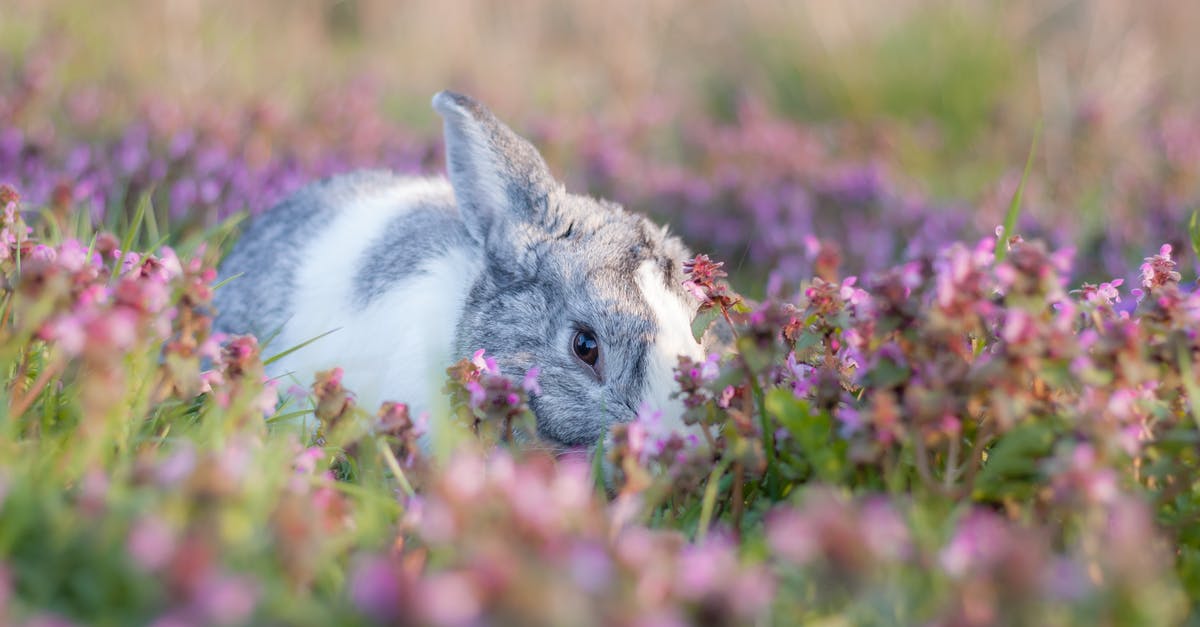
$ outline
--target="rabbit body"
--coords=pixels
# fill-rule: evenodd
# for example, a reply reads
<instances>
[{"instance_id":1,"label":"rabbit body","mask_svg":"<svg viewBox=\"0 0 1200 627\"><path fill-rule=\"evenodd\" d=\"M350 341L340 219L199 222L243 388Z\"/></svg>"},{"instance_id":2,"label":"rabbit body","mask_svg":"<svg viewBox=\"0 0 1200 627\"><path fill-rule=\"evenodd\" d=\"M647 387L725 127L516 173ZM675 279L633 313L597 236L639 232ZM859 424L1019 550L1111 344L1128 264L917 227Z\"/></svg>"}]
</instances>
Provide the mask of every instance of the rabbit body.
<instances>
[{"instance_id":1,"label":"rabbit body","mask_svg":"<svg viewBox=\"0 0 1200 627\"><path fill-rule=\"evenodd\" d=\"M219 330L270 337L274 353L315 340L272 365L271 374L285 374L295 383L307 387L316 371L339 366L345 370L344 383L370 411L382 400L412 400L423 411L441 386L454 344L455 323L461 314L466 295L481 267L480 250L471 244L455 208L453 192L446 180L401 177L382 171L366 171L339 176L312 184L255 219L222 265L221 279L239 275L215 294Z\"/></svg>"},{"instance_id":2,"label":"rabbit body","mask_svg":"<svg viewBox=\"0 0 1200 627\"><path fill-rule=\"evenodd\" d=\"M503 373L518 378L537 366L541 391L529 398L541 438L564 447L588 445L603 435L611 423L629 421L643 408L662 411L670 424L678 425L683 405L672 397L674 367L680 354L699 359L704 354L689 329L697 302L683 289L681 264L690 254L680 241L646 219L608 202L569 194L553 179L537 151L470 98L442 91L433 102L445 121L448 179L403 177L380 171L356 172L313 183L254 219L221 266L220 279L235 277L215 293L218 331L272 336L273 353L319 338L270 365L272 376L286 375L307 387L316 371L342 366L345 384L369 411L385 400L407 402L413 411L439 413L446 367L480 348L496 359Z\"/></svg>"}]
</instances>

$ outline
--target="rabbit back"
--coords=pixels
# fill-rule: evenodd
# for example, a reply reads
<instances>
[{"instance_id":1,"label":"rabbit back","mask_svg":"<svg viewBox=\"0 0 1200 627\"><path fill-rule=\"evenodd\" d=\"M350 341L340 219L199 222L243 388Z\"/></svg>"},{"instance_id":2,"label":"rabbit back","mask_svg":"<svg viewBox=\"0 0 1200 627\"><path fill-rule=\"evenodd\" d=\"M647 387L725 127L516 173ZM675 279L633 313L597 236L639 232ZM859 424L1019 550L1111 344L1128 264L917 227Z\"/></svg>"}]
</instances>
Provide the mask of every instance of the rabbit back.
<instances>
[{"instance_id":1,"label":"rabbit back","mask_svg":"<svg viewBox=\"0 0 1200 627\"><path fill-rule=\"evenodd\" d=\"M401 177L387 172L369 171L339 176L310 185L254 220L221 266L220 279L236 277L216 292L217 329L227 333L249 333L273 338L264 354L271 355L320 338L274 363L268 372L308 386L315 372L337 366L345 368L347 387L356 391L361 404L371 411L382 400L404 400L423 410L435 392L427 382L439 381L454 342L454 331L465 297L480 269L479 255L459 216L449 184L443 179Z\"/></svg>"}]
</instances>

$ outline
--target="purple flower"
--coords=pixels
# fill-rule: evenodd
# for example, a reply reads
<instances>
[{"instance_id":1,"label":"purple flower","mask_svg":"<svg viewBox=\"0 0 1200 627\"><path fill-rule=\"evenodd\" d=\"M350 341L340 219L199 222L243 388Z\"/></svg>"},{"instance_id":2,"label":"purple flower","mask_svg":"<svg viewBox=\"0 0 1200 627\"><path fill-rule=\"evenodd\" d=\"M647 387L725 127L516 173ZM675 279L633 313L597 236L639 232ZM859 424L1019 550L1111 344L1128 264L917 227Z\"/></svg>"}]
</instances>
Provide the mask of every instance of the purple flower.
<instances>
[{"instance_id":1,"label":"purple flower","mask_svg":"<svg viewBox=\"0 0 1200 627\"><path fill-rule=\"evenodd\" d=\"M627 427L627 434L630 450L643 464L662 454L672 440L680 436L662 417L662 412L653 408L644 402L640 407L634 419Z\"/></svg>"},{"instance_id":2,"label":"purple flower","mask_svg":"<svg viewBox=\"0 0 1200 627\"><path fill-rule=\"evenodd\" d=\"M351 600L358 609L375 620L384 623L393 621L399 618L402 612L401 602L403 591L404 579L396 564L386 558L371 556L359 560L351 575L348 587Z\"/></svg>"},{"instance_id":3,"label":"purple flower","mask_svg":"<svg viewBox=\"0 0 1200 627\"><path fill-rule=\"evenodd\" d=\"M581 589L587 592L595 594L608 587L611 583L615 574L615 570L611 559L603 547L593 542L581 542L572 546L569 553L568 562L568 568L574 583Z\"/></svg>"},{"instance_id":4,"label":"purple flower","mask_svg":"<svg viewBox=\"0 0 1200 627\"><path fill-rule=\"evenodd\" d=\"M468 381L465 386L469 393L469 403L472 408L478 410L483 410L487 396L487 392L478 381Z\"/></svg>"},{"instance_id":5,"label":"purple flower","mask_svg":"<svg viewBox=\"0 0 1200 627\"><path fill-rule=\"evenodd\" d=\"M481 372L494 375L500 375L500 370L494 358L489 357L485 357L485 349L479 349L472 356L472 362Z\"/></svg>"},{"instance_id":6,"label":"purple flower","mask_svg":"<svg viewBox=\"0 0 1200 627\"><path fill-rule=\"evenodd\" d=\"M208 623L219 625L232 625L245 624L250 618L258 604L259 588L258 583L247 577L237 576L216 576L209 579L201 588L195 600L195 604Z\"/></svg>"},{"instance_id":7,"label":"purple flower","mask_svg":"<svg viewBox=\"0 0 1200 627\"><path fill-rule=\"evenodd\" d=\"M987 568L1007 550L1009 543L1015 539L1000 518L993 514L977 510L967 515L959 524L956 532L950 541L939 554L938 561L943 570L953 578L962 578L972 570Z\"/></svg>"},{"instance_id":8,"label":"purple flower","mask_svg":"<svg viewBox=\"0 0 1200 627\"><path fill-rule=\"evenodd\" d=\"M127 536L126 547L132 560L141 568L147 571L157 571L167 564L174 552L177 538L173 529L159 518L151 516L144 516L137 520Z\"/></svg>"},{"instance_id":9,"label":"purple flower","mask_svg":"<svg viewBox=\"0 0 1200 627\"><path fill-rule=\"evenodd\" d=\"M482 612L481 600L470 579L464 573L440 573L421 579L417 584L414 596L417 600L421 619L431 624L442 626L468 625L474 622Z\"/></svg>"},{"instance_id":10,"label":"purple flower","mask_svg":"<svg viewBox=\"0 0 1200 627\"><path fill-rule=\"evenodd\" d=\"M816 556L819 549L815 532L809 520L799 510L789 507L781 507L773 510L766 516L766 535L767 541L773 552L781 558L797 564L806 564Z\"/></svg>"},{"instance_id":11,"label":"purple flower","mask_svg":"<svg viewBox=\"0 0 1200 627\"><path fill-rule=\"evenodd\" d=\"M539 395L542 393L541 388L538 382L538 378L540 374L540 368L534 366L529 368L526 373L522 383L522 387L529 395Z\"/></svg>"},{"instance_id":12,"label":"purple flower","mask_svg":"<svg viewBox=\"0 0 1200 627\"><path fill-rule=\"evenodd\" d=\"M1177 264L1171 258L1172 247L1168 244L1163 244L1158 254L1147 258L1140 267L1142 279L1142 286L1149 290L1171 283L1178 283L1181 279L1180 273L1175 270Z\"/></svg>"},{"instance_id":13,"label":"purple flower","mask_svg":"<svg viewBox=\"0 0 1200 627\"><path fill-rule=\"evenodd\" d=\"M729 540L718 536L702 543L685 546L679 555L678 576L676 583L678 593L685 598L697 600L719 591L727 585L731 577L735 576L739 567L735 550Z\"/></svg>"}]
</instances>

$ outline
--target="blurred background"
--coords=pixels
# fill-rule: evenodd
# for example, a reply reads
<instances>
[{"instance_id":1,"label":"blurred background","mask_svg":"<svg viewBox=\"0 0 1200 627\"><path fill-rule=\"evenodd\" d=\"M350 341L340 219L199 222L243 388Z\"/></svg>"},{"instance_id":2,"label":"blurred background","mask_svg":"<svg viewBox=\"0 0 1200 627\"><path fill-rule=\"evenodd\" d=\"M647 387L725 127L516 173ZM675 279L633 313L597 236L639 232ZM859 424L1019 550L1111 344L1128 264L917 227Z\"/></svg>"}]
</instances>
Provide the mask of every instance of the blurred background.
<instances>
[{"instance_id":1,"label":"blurred background","mask_svg":"<svg viewBox=\"0 0 1200 627\"><path fill-rule=\"evenodd\" d=\"M1185 222L1196 198L1200 121L1193 105L1200 82L1200 3L1049 0L982 1L894 0L697 2L684 0L387 2L383 0L119 0L99 6L87 0L6 0L0 9L0 118L55 169L71 172L67 144L127 141L131 126L147 125L149 153L189 132L225 145L259 181L282 159L299 164L265 190L219 178L207 187L223 198L218 218L244 207L254 211L311 175L371 164L430 171L439 169L436 118L428 105L431 94L448 87L473 94L544 149L552 166L572 187L610 196L679 224L685 235L744 266L798 277L808 270L803 232L841 244L851 270L872 269L901 257L926 253L949 238L986 236L1001 221L1040 123L1044 126L1026 193L1021 230L1081 249L1083 276L1106 279L1167 240L1186 249ZM177 219L204 201L205 179L184 183L200 191L178 192L179 171L169 162L143 178L166 178L155 193L175 194ZM6 171L0 154L0 178L17 179L33 197L49 198L56 183L31 176L13 157ZM90 192L99 205L130 204L131 200ZM929 246L909 241L927 226Z\"/></svg>"}]
</instances>

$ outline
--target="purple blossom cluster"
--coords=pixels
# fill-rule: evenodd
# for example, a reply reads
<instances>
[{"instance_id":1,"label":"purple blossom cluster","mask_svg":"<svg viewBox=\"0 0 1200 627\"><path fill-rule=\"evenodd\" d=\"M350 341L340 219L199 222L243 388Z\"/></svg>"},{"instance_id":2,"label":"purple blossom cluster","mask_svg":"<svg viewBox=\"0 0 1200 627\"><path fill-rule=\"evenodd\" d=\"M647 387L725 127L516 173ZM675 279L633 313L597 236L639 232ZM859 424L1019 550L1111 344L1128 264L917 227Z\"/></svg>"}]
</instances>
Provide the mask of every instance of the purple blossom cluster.
<instances>
[{"instance_id":1,"label":"purple blossom cluster","mask_svg":"<svg viewBox=\"0 0 1200 627\"><path fill-rule=\"evenodd\" d=\"M541 393L538 378L541 369L533 365L519 382L502 374L496 361L480 349L469 359L463 359L447 370L448 380L444 390L449 394L455 413L471 432L489 442L512 442L516 437L536 439L536 430L528 403L529 395Z\"/></svg>"},{"instance_id":2,"label":"purple blossom cluster","mask_svg":"<svg viewBox=\"0 0 1200 627\"><path fill-rule=\"evenodd\" d=\"M150 101L134 126L101 129L95 94L68 94L62 125L23 124L45 88L33 67L0 100L0 183L0 249L0 363L10 364L0 382L0 622L20 625L90 623L175 625L309 623L714 625L814 621L950 625L1179 622L1200 597L1196 430L1200 417L1200 298L1186 264L1185 215L1197 195L1200 121L1190 114L1153 115L1140 150L1157 169L1116 169L1101 229L1050 228L1070 193L1031 185L1016 234L993 229L1017 182L1006 179L972 213L941 205L908 188L882 148L843 150L845 130L786 121L747 100L727 123L651 107L627 120L534 124L539 144L570 148L573 184L672 220L687 239L730 264L700 254L682 267L710 353L702 360L680 359L675 376L688 430L675 432L647 407L589 451L547 451L539 444L528 401L539 392L537 367L515 378L481 351L450 368L445 390L464 437L443 450L429 444L427 416L411 416L404 399L362 408L335 367L281 401L265 371L258 337L218 337L212 332L215 235L200 249L139 246L138 199L152 200L147 218L175 244L242 210L257 212L314 176L366 165L428 171L439 161L435 142L391 125L378 114L370 85L347 89L293 118L269 106L193 115ZM752 285L743 296L727 283L727 272ZM312 416L313 434L285 419Z\"/></svg>"},{"instance_id":3,"label":"purple blossom cluster","mask_svg":"<svg viewBox=\"0 0 1200 627\"><path fill-rule=\"evenodd\" d=\"M854 274L882 271L901 260L932 259L947 241L978 239L999 222L1018 181L1008 176L967 204L934 199L893 166L888 127L865 129L800 124L776 115L747 97L731 121L717 122L665 101L654 102L623 120L538 120L526 125L537 142L545 146L573 187L606 196L671 222L693 244L731 261L736 275L761 276L771 273L793 284L821 272L822 254L845 251L846 270ZM243 109L213 108L187 113L167 102L147 101L140 107L138 121L114 133L100 124L98 90L80 90L51 102L43 81L21 77L40 71L32 66L9 80L22 106L0 107L0 181L20 186L32 204L56 208L89 207L94 221L110 224L132 210L143 193L152 192L165 221L204 228L239 212L258 213L313 178L362 167L387 167L402 172L429 172L439 167L440 143L431 135L414 133L382 117L375 104L381 96L369 81L355 82L315 101L308 111L287 113L266 103ZM1183 251L1188 218L1200 195L1200 168L1187 159L1200 132L1200 117L1166 109L1148 118L1143 132L1129 148L1130 158L1113 162L1111 177L1070 186L1034 181L1026 192L1019 232L1082 252L1074 270L1085 280L1122 275L1145 241L1164 241ZM1103 221L1073 218L1078 204L1105 193ZM29 124L38 106L61 110L62 124ZM1105 130L1081 121L1075 142L1083 146ZM827 247L822 252L812 246L818 239Z\"/></svg>"},{"instance_id":4,"label":"purple blossom cluster","mask_svg":"<svg viewBox=\"0 0 1200 627\"><path fill-rule=\"evenodd\" d=\"M1035 623L1057 615L1134 616L1153 623L1176 620L1189 590L1177 577L1191 567L1185 533L1192 509L1196 457L1185 453L1196 424L1192 408L1200 306L1166 247L1145 261L1140 297L1120 301L1122 282L1069 291L1070 256L1019 238L950 245L934 256L860 279L842 276L837 254L822 254L821 271L789 297L779 285L765 302L748 301L724 283L721 265L702 255L686 265L686 279L726 347L699 361L681 360L676 374L692 433L673 432L649 409L614 429L589 463L586 455L551 456L537 445L526 398L537 391L537 370L514 381L481 351L448 370L447 394L483 446L466 443L439 457L419 443L425 428L400 402L386 403L373 417L357 406L338 369L318 374L307 400L320 428L310 441L262 417L281 413L255 338L211 335L212 270L202 260L125 250L107 234L53 241L49 224L26 225L17 192L5 187L3 345L20 349L8 406L33 459L72 460L50 474L30 475L37 464L0 464L0 507L38 510L53 498L85 524L69 527L83 548L108 524L122 531L117 556L85 554L118 574L84 573L149 592L110 611L140 623L179 625L288 621L294 594L324 618L448 625L500 622L593 622L607 624L727 624L838 614L949 624ZM7 612L18 622L45 620L62 592L54 565L32 568L55 555L37 536L46 520L10 528L30 548L5 552ZM69 618L88 616L88 605L67 605Z\"/></svg>"},{"instance_id":5,"label":"purple blossom cluster","mask_svg":"<svg viewBox=\"0 0 1200 627\"><path fill-rule=\"evenodd\" d=\"M303 120L288 116L269 103L238 110L216 108L187 114L169 102L147 101L140 107L138 120L115 134L104 131L96 108L103 99L96 89L67 94L60 104L64 121L56 125L26 124L34 109L45 96L40 81L25 81L22 106L0 107L0 182L19 186L28 202L63 214L83 207L93 222L112 225L120 217L131 212L144 194L151 192L165 224L208 228L237 213L262 211L314 178L365 167L387 167L403 173L431 169L438 150L431 138L416 137L383 120L374 104L377 94L369 83L355 83L337 95L319 99Z\"/></svg>"},{"instance_id":6,"label":"purple blossom cluster","mask_svg":"<svg viewBox=\"0 0 1200 627\"><path fill-rule=\"evenodd\" d=\"M500 450L486 455L468 454L453 456L421 497L410 499L403 524L414 539L397 554L360 558L351 577L350 596L363 611L380 622L449 625L474 624L479 621L538 623L683 625L703 621L734 625L763 616L773 598L773 578L763 566L745 563L727 537L690 545L681 534L621 524L596 495L586 464L573 460L556 464L545 456L517 460Z\"/></svg>"}]
</instances>

